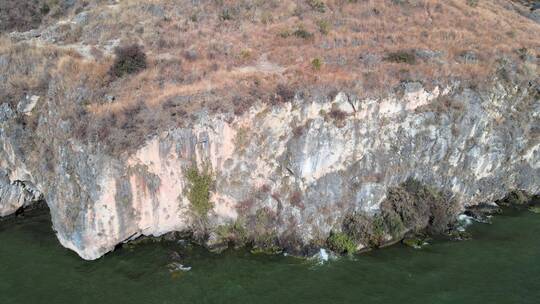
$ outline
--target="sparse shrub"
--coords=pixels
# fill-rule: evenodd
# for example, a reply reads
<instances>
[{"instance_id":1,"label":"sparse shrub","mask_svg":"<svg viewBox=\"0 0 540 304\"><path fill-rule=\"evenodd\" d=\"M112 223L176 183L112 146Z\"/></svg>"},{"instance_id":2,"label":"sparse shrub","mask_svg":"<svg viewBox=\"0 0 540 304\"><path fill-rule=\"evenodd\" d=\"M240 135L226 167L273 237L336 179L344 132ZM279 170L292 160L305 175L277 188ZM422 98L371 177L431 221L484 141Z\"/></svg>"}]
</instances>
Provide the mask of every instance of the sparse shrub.
<instances>
[{"instance_id":1,"label":"sparse shrub","mask_svg":"<svg viewBox=\"0 0 540 304\"><path fill-rule=\"evenodd\" d=\"M397 63L415 64L416 62L416 56L414 52L410 51L406 51L402 50L402 51L391 52L387 54L387 55L384 59L385 61Z\"/></svg>"},{"instance_id":2,"label":"sparse shrub","mask_svg":"<svg viewBox=\"0 0 540 304\"><path fill-rule=\"evenodd\" d=\"M496 203L501 206L520 206L525 205L525 203L529 201L530 197L525 191L519 190L514 190L509 193L502 199L501 200L497 200Z\"/></svg>"},{"instance_id":3,"label":"sparse shrub","mask_svg":"<svg viewBox=\"0 0 540 304\"><path fill-rule=\"evenodd\" d=\"M331 110L328 114L331 118L337 121L343 121L347 117L347 113L335 107L331 109Z\"/></svg>"},{"instance_id":4,"label":"sparse shrub","mask_svg":"<svg viewBox=\"0 0 540 304\"><path fill-rule=\"evenodd\" d=\"M369 241L370 246L376 248L381 246L384 242L384 238L386 234L386 226L384 218L379 214L378 214L374 216L372 224L373 230L371 237Z\"/></svg>"},{"instance_id":5,"label":"sparse shrub","mask_svg":"<svg viewBox=\"0 0 540 304\"><path fill-rule=\"evenodd\" d=\"M409 179L400 186L390 189L386 199L381 205L381 211L388 226L392 228L394 234L399 234L399 231L406 232L420 233L425 231L431 234L439 234L449 230L456 219L457 215L460 211L459 206L455 200L448 199L440 192L413 179ZM400 218L403 227L397 222Z\"/></svg>"},{"instance_id":6,"label":"sparse shrub","mask_svg":"<svg viewBox=\"0 0 540 304\"><path fill-rule=\"evenodd\" d=\"M249 217L248 228L253 238L253 247L252 253L258 253L273 254L278 253L282 250L277 246L278 240L275 228L277 217L277 213L266 207L257 210L254 216L253 215Z\"/></svg>"},{"instance_id":7,"label":"sparse shrub","mask_svg":"<svg viewBox=\"0 0 540 304\"><path fill-rule=\"evenodd\" d=\"M314 58L311 63L313 70L318 71L321 69L323 64L322 59L318 58Z\"/></svg>"},{"instance_id":8,"label":"sparse shrub","mask_svg":"<svg viewBox=\"0 0 540 304\"><path fill-rule=\"evenodd\" d=\"M43 15L47 15L50 11L50 8L48 4L47 3L43 3L40 9L40 13Z\"/></svg>"},{"instance_id":9,"label":"sparse shrub","mask_svg":"<svg viewBox=\"0 0 540 304\"><path fill-rule=\"evenodd\" d=\"M371 241L373 237L373 219L369 216L364 213L360 212L356 212L346 216L343 222L343 232L347 234L352 240L358 243L365 245L370 245Z\"/></svg>"},{"instance_id":10,"label":"sparse shrub","mask_svg":"<svg viewBox=\"0 0 540 304\"><path fill-rule=\"evenodd\" d=\"M314 34L306 30L303 26L299 26L293 33L294 36L299 38L306 39L310 39L314 37Z\"/></svg>"},{"instance_id":11,"label":"sparse shrub","mask_svg":"<svg viewBox=\"0 0 540 304\"><path fill-rule=\"evenodd\" d=\"M398 239L396 238L401 238L406 229L402 221L402 220L397 214L393 213L390 213L385 216L384 220L386 224L388 231L393 238Z\"/></svg>"},{"instance_id":12,"label":"sparse shrub","mask_svg":"<svg viewBox=\"0 0 540 304\"><path fill-rule=\"evenodd\" d=\"M326 11L326 5L323 1L319 0L308 0L308 5L314 10L318 12L323 13Z\"/></svg>"},{"instance_id":13,"label":"sparse shrub","mask_svg":"<svg viewBox=\"0 0 540 304\"><path fill-rule=\"evenodd\" d=\"M2 0L0 3L0 32L9 32L14 30L19 31L27 31L34 28L38 28L46 15L54 13L59 14L63 13L68 7L67 5L60 5L59 1L36 0Z\"/></svg>"},{"instance_id":14,"label":"sparse shrub","mask_svg":"<svg viewBox=\"0 0 540 304\"><path fill-rule=\"evenodd\" d=\"M530 55L531 57L531 53L527 48L523 47L518 49L517 52L518 55L521 60L526 60Z\"/></svg>"},{"instance_id":15,"label":"sparse shrub","mask_svg":"<svg viewBox=\"0 0 540 304\"><path fill-rule=\"evenodd\" d=\"M251 251L252 254L259 254L274 255L278 254L282 252L282 248L278 246L278 239L275 232L267 232L256 235L253 241L253 248Z\"/></svg>"},{"instance_id":16,"label":"sparse shrub","mask_svg":"<svg viewBox=\"0 0 540 304\"><path fill-rule=\"evenodd\" d=\"M330 25L328 21L324 20L318 20L317 23L318 29L319 27L319 32L324 35L326 35L329 33L330 29Z\"/></svg>"},{"instance_id":17,"label":"sparse shrub","mask_svg":"<svg viewBox=\"0 0 540 304\"><path fill-rule=\"evenodd\" d=\"M456 201L445 199L441 193L414 180L410 179L400 186L390 189L386 199L381 205L381 212L372 216L357 212L347 215L344 219L342 228L345 235L355 242L375 248L382 246L385 242L388 235L392 236L392 240L399 240L408 234L417 234L426 232L430 234L437 234L450 231L452 225L455 221L460 210Z\"/></svg>"},{"instance_id":18,"label":"sparse shrub","mask_svg":"<svg viewBox=\"0 0 540 304\"><path fill-rule=\"evenodd\" d=\"M237 115L241 115L245 112L250 108L252 104L252 100L249 99L238 95L233 97L232 101L234 108L234 114Z\"/></svg>"},{"instance_id":19,"label":"sparse shrub","mask_svg":"<svg viewBox=\"0 0 540 304\"><path fill-rule=\"evenodd\" d=\"M294 137L298 138L299 137L303 135L304 133L305 126L303 125L299 126L298 126L293 129L293 133Z\"/></svg>"},{"instance_id":20,"label":"sparse shrub","mask_svg":"<svg viewBox=\"0 0 540 304\"><path fill-rule=\"evenodd\" d=\"M219 19L223 21L228 21L233 20L233 16L230 9L227 8L222 10L219 16Z\"/></svg>"},{"instance_id":21,"label":"sparse shrub","mask_svg":"<svg viewBox=\"0 0 540 304\"><path fill-rule=\"evenodd\" d=\"M265 25L269 24L273 22L273 17L271 13L272 12L263 12L261 16L261 23L265 24Z\"/></svg>"},{"instance_id":22,"label":"sparse shrub","mask_svg":"<svg viewBox=\"0 0 540 304\"><path fill-rule=\"evenodd\" d=\"M246 243L248 236L246 228L244 227L245 225L243 221L239 219L232 223L220 226L216 229L216 233L217 233L220 239L229 242L231 242L236 245L243 245Z\"/></svg>"},{"instance_id":23,"label":"sparse shrub","mask_svg":"<svg viewBox=\"0 0 540 304\"><path fill-rule=\"evenodd\" d=\"M245 150L248 145L250 144L250 136L249 132L250 130L246 127L240 127L238 130L234 139L235 150L240 152L241 151Z\"/></svg>"},{"instance_id":24,"label":"sparse shrub","mask_svg":"<svg viewBox=\"0 0 540 304\"><path fill-rule=\"evenodd\" d=\"M191 209L199 216L203 218L206 217L208 212L213 208L213 204L210 200L210 190L213 182L211 173L209 173L207 169L201 172L195 166L187 170L186 176L188 183L188 193L187 193L190 204Z\"/></svg>"},{"instance_id":25,"label":"sparse shrub","mask_svg":"<svg viewBox=\"0 0 540 304\"><path fill-rule=\"evenodd\" d=\"M291 33L289 29L283 29L278 32L278 36L282 38L287 38L291 36Z\"/></svg>"},{"instance_id":26,"label":"sparse shrub","mask_svg":"<svg viewBox=\"0 0 540 304\"><path fill-rule=\"evenodd\" d=\"M239 202L236 208L240 214L244 214L248 212L251 208L252 209L255 204L255 200L251 197L248 198Z\"/></svg>"},{"instance_id":27,"label":"sparse shrub","mask_svg":"<svg viewBox=\"0 0 540 304\"><path fill-rule=\"evenodd\" d=\"M275 90L275 94L271 97L270 102L275 105L293 100L295 96L295 90L287 84L283 83L281 83L277 85Z\"/></svg>"},{"instance_id":28,"label":"sparse shrub","mask_svg":"<svg viewBox=\"0 0 540 304\"><path fill-rule=\"evenodd\" d=\"M248 49L243 49L243 50L239 52L241 53L239 55L240 59L245 60L247 60L251 58L252 56L252 52Z\"/></svg>"},{"instance_id":29,"label":"sparse shrub","mask_svg":"<svg viewBox=\"0 0 540 304\"><path fill-rule=\"evenodd\" d=\"M332 232L327 240L327 244L328 248L335 252L342 254L347 254L351 255L355 253L357 247L353 240L346 234L342 232Z\"/></svg>"},{"instance_id":30,"label":"sparse shrub","mask_svg":"<svg viewBox=\"0 0 540 304\"><path fill-rule=\"evenodd\" d=\"M302 209L304 208L304 206L302 202L302 192L301 192L297 190L292 193L290 197L290 201L291 205Z\"/></svg>"},{"instance_id":31,"label":"sparse shrub","mask_svg":"<svg viewBox=\"0 0 540 304\"><path fill-rule=\"evenodd\" d=\"M127 46L119 47L115 49L116 58L110 70L110 75L117 77L121 77L128 74L133 74L145 69L147 65L146 60L146 54L143 52L142 47L136 44Z\"/></svg>"},{"instance_id":32,"label":"sparse shrub","mask_svg":"<svg viewBox=\"0 0 540 304\"><path fill-rule=\"evenodd\" d=\"M477 7L479 2L479 0L468 0L466 1L467 5L469 5L471 7Z\"/></svg>"}]
</instances>

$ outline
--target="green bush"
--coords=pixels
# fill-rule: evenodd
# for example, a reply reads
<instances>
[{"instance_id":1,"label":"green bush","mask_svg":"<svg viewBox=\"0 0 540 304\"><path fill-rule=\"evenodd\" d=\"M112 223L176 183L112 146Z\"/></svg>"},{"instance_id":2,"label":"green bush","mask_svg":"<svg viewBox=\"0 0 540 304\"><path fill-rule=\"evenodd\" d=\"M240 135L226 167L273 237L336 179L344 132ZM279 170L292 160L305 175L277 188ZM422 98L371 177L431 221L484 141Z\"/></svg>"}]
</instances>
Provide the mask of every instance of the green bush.
<instances>
[{"instance_id":1,"label":"green bush","mask_svg":"<svg viewBox=\"0 0 540 304\"><path fill-rule=\"evenodd\" d=\"M205 218L209 210L213 208L213 204L210 200L210 190L212 183L212 175L205 170L205 172L201 172L195 167L188 169L186 176L189 184L188 187L188 198L190 202L192 210L198 215Z\"/></svg>"},{"instance_id":2,"label":"green bush","mask_svg":"<svg viewBox=\"0 0 540 304\"><path fill-rule=\"evenodd\" d=\"M116 77L121 77L128 74L133 74L145 69L147 65L146 60L146 55L143 51L141 46L134 44L128 46L120 47L116 47L115 52L116 58L110 70L110 74Z\"/></svg>"},{"instance_id":3,"label":"green bush","mask_svg":"<svg viewBox=\"0 0 540 304\"><path fill-rule=\"evenodd\" d=\"M327 240L327 246L333 251L342 254L346 253L350 255L355 253L357 247L353 240L346 234L342 232L332 232Z\"/></svg>"},{"instance_id":4,"label":"green bush","mask_svg":"<svg viewBox=\"0 0 540 304\"><path fill-rule=\"evenodd\" d=\"M323 64L322 59L318 58L314 58L311 63L312 67L315 71L319 71L321 68Z\"/></svg>"}]
</instances>

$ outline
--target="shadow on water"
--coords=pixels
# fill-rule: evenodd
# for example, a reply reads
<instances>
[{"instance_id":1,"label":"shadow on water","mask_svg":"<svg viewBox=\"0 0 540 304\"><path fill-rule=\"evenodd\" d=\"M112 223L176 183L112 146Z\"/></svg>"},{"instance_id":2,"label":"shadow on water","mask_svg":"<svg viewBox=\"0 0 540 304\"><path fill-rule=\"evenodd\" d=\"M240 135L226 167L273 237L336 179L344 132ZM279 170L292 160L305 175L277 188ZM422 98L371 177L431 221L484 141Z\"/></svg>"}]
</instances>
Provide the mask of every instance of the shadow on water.
<instances>
[{"instance_id":1,"label":"shadow on water","mask_svg":"<svg viewBox=\"0 0 540 304\"><path fill-rule=\"evenodd\" d=\"M124 248L93 262L83 261L74 253L60 246L53 233L48 213L41 211L0 222L0 303L271 303L539 303L540 293L540 215L522 211L510 210L494 219L492 225L476 224L469 228L474 240L461 242L439 241L418 250L399 245L320 265L306 260L291 257L254 255L242 250L231 250L219 255L211 254L201 248L165 242L139 245L134 248ZM182 264L192 266L192 271L171 274L167 268L172 251L182 253Z\"/></svg>"}]
</instances>

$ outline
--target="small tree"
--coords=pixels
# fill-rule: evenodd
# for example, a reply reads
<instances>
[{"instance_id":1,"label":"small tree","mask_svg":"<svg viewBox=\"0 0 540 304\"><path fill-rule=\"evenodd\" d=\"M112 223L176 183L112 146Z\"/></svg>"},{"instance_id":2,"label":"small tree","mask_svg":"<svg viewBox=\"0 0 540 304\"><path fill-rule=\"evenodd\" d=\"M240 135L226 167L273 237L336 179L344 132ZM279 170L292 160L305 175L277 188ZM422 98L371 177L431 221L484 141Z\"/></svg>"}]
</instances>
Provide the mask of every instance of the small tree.
<instances>
[{"instance_id":1,"label":"small tree","mask_svg":"<svg viewBox=\"0 0 540 304\"><path fill-rule=\"evenodd\" d=\"M111 75L117 77L121 77L127 74L133 74L138 72L146 68L146 56L142 49L142 47L136 44L120 47L115 48L115 53L116 57L113 65L110 70Z\"/></svg>"}]
</instances>

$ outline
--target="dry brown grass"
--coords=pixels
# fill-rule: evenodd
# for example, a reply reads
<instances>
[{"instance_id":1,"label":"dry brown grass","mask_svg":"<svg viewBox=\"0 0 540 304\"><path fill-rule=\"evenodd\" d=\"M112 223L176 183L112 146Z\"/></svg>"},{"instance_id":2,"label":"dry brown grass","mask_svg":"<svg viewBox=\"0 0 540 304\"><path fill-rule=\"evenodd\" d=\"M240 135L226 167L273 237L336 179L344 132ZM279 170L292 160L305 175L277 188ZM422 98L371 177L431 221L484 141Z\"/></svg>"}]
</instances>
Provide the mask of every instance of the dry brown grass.
<instances>
[{"instance_id":1,"label":"dry brown grass","mask_svg":"<svg viewBox=\"0 0 540 304\"><path fill-rule=\"evenodd\" d=\"M92 46L95 59L78 58L75 54L59 54L54 45L36 48L12 45L2 39L0 48L5 55L6 49L19 49L10 55L15 58L2 73L11 79L2 86L14 101L25 91L34 91L50 83L49 66L55 65L55 86L65 100L77 100L77 90L85 89L84 102L77 101L77 111L85 116L87 125L77 133L89 140L116 142L121 138L120 151L141 140L153 130L188 123L190 114L204 108L214 112L242 113L258 100L275 104L290 100L296 91L334 92L344 90L362 97L384 94L403 81L420 81L428 86L445 84L456 79L477 86L491 79L501 67L501 59L526 68L518 68L525 78L538 77L537 64L540 53L540 25L524 17L506 0L480 1L476 7L469 6L466 0L411 0L398 4L390 0L324 0L324 11L306 1L256 1L204 0L195 5L190 0L124 0L116 8L104 5L88 6L89 21L85 26L75 25L67 26L57 44L84 44ZM148 68L135 75L113 80L104 75L112 62L111 46L117 41L119 45L142 44L148 58ZM424 50L433 57L416 56L413 64L386 59L393 52L417 53ZM526 49L533 61L525 64L517 50ZM324 63L316 70L312 63L317 57ZM108 102L106 96L115 96L115 102ZM474 54L474 58L465 59L464 54ZM11 71L23 67L32 71ZM46 56L47 52L56 52L54 56Z\"/></svg>"},{"instance_id":2,"label":"dry brown grass","mask_svg":"<svg viewBox=\"0 0 540 304\"><path fill-rule=\"evenodd\" d=\"M147 72L149 86L155 74L161 84L153 99L165 100L174 95L184 96L222 91L222 95L234 91L239 95L273 90L277 82L292 84L296 87L326 86L351 89L361 95L378 94L383 87L390 88L405 80L418 80L429 84L454 79L481 81L494 74L497 67L496 60L503 55L516 59L515 50L525 46L538 55L539 43L534 34L540 30L540 26L507 7L508 1L481 2L474 9L464 1L410 1L398 6L391 1L326 1L325 13L315 10L305 1L202 1L199 6L177 1L133 1L123 1L120 9L112 13L111 24L100 22L94 26L101 28L100 42L120 38L126 43L141 39L152 57L164 54L179 61L177 71L157 65ZM432 50L440 53L439 58L427 59L418 58L415 64L409 65L381 60L389 53L403 51ZM284 73L267 73L253 69L246 72L246 66L256 66L263 56L271 63L284 69ZM140 79L135 78L125 84L131 96L141 86ZM313 35L309 40L294 35L282 36L283 32L294 33L299 27ZM464 63L459 57L466 51L477 53L478 61ZM320 33L318 23L322 18L331 25L327 34ZM325 64L319 69L312 69L312 60L320 57ZM142 33L137 34L137 20L145 20ZM272 94L265 96L249 96L254 99L269 98ZM186 50L191 50L194 57L186 58ZM163 14L156 13L156 7L163 7ZM228 17L223 19L224 11ZM373 58L372 62L365 56Z\"/></svg>"}]
</instances>

